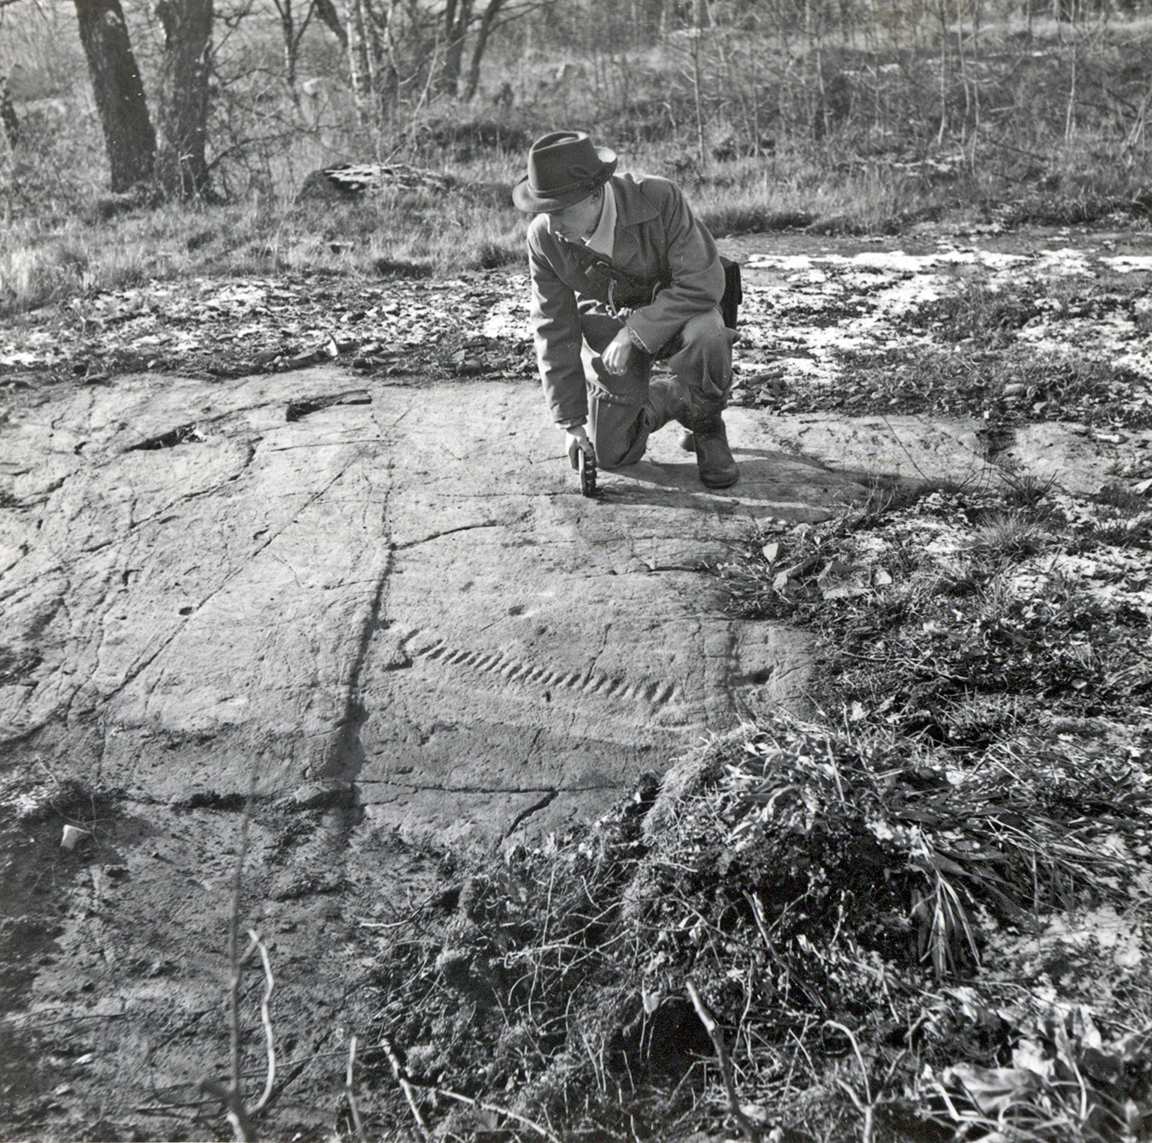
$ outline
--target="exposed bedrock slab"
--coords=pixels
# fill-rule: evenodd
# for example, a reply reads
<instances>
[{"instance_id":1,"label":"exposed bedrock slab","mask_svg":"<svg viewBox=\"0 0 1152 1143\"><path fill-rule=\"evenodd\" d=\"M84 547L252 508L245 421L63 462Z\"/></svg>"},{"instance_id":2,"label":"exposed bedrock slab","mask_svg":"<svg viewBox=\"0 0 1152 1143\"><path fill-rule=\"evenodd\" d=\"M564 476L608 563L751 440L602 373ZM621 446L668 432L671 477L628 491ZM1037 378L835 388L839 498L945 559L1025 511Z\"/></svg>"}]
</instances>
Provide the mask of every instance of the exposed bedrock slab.
<instances>
[{"instance_id":1,"label":"exposed bedrock slab","mask_svg":"<svg viewBox=\"0 0 1152 1143\"><path fill-rule=\"evenodd\" d=\"M774 418L763 427L778 448L784 448L842 473L915 483L944 480L971 486L1029 477L1076 495L1095 495L1110 485L1125 485L1125 473L1146 470L1152 444L1152 430L1097 428L1071 423L1039 423L991 429L978 420L936 419L907 415L838 418L812 414Z\"/></svg>"},{"instance_id":2,"label":"exposed bedrock slab","mask_svg":"<svg viewBox=\"0 0 1152 1143\"><path fill-rule=\"evenodd\" d=\"M721 558L762 519L812 520L866 495L866 476L908 472L898 456L956 458L955 433L929 427L882 452L874 427L820 428L818 445L804 455L814 425L733 409L728 418L743 480L724 494L705 493L671 431L657 435L649 458L625 474L601 474L602 500L582 499L534 384L475 382L423 387L378 384L321 408L364 382L336 366L222 383L152 375L123 378L110 387L54 390L39 404L17 407L0 430L0 744L9 759L38 757L56 773L81 773L165 801L245 792L254 773L264 793L284 796L309 783L352 785L367 814L414 837L505 836L525 819L547 827L606 806L645 769L657 769L706 731L722 731L774 704L802 708L811 671L805 636L785 628L729 618L703 565Z\"/></svg>"}]
</instances>

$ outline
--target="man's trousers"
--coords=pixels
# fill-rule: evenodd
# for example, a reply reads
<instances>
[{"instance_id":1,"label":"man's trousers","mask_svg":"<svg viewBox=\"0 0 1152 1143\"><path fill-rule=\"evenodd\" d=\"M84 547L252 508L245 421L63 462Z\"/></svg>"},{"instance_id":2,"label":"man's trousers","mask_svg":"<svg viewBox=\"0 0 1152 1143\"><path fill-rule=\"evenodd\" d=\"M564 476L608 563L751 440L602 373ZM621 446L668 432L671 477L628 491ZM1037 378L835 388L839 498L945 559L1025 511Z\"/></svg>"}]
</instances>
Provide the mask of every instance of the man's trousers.
<instances>
[{"instance_id":1,"label":"man's trousers","mask_svg":"<svg viewBox=\"0 0 1152 1143\"><path fill-rule=\"evenodd\" d=\"M581 316L584 341L582 354L588 390L588 432L599 466L608 470L634 463L643 456L649 433L658 427L649 402L649 382L654 360L664 361L682 386L686 403L686 423L718 413L726 406L732 385L732 347L738 334L724 326L718 308L692 317L677 336L654 357L634 347L625 373L616 375L607 372L600 355L623 326L620 320L596 311Z\"/></svg>"}]
</instances>

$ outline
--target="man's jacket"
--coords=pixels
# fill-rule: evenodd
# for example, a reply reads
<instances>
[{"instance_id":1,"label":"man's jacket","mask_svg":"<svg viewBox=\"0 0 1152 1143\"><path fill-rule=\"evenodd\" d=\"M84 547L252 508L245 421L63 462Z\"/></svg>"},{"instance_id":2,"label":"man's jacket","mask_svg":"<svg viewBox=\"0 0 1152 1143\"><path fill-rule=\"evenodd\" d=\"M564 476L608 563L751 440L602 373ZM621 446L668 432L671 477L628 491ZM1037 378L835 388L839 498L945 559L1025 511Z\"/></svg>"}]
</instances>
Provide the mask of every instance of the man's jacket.
<instances>
[{"instance_id":1,"label":"man's jacket","mask_svg":"<svg viewBox=\"0 0 1152 1143\"><path fill-rule=\"evenodd\" d=\"M613 176L608 183L616 194L617 214L611 265L618 272L616 290L623 284L637 304L624 320L635 344L653 356L695 315L718 307L724 291L725 275L714 240L705 227L696 220L679 189L665 178ZM566 427L583 422L587 408L584 370L580 355L582 340L581 314L589 312L610 313L614 308L609 298L614 280L595 266L601 259L582 244L571 243L550 231L547 215L537 215L528 229L529 264L532 284L531 319L544 394L555 422Z\"/></svg>"}]
</instances>

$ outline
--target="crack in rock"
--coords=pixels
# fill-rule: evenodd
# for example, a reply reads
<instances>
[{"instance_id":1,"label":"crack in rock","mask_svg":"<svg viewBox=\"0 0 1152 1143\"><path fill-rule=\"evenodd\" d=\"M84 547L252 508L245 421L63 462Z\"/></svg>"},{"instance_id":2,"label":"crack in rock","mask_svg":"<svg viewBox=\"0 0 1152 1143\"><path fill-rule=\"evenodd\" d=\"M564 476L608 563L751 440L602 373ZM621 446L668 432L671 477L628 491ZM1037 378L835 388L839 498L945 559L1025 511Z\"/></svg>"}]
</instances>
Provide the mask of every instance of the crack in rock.
<instances>
[{"instance_id":1,"label":"crack in rock","mask_svg":"<svg viewBox=\"0 0 1152 1143\"><path fill-rule=\"evenodd\" d=\"M440 538L462 532L474 530L500 527L507 522L491 520L462 525L437 531L419 538L392 545L394 551L404 551L430 542Z\"/></svg>"},{"instance_id":2,"label":"crack in rock","mask_svg":"<svg viewBox=\"0 0 1152 1143\"><path fill-rule=\"evenodd\" d=\"M124 452L145 451L152 451L171 448L187 443L204 443L207 439L197 423L192 422L175 428L167 432L146 439L128 447Z\"/></svg>"},{"instance_id":3,"label":"crack in rock","mask_svg":"<svg viewBox=\"0 0 1152 1143\"><path fill-rule=\"evenodd\" d=\"M555 800L559 793L558 789L551 789L545 793L543 797L519 813L505 831L500 840L505 841L511 836L522 823L535 814L547 808Z\"/></svg>"}]
</instances>

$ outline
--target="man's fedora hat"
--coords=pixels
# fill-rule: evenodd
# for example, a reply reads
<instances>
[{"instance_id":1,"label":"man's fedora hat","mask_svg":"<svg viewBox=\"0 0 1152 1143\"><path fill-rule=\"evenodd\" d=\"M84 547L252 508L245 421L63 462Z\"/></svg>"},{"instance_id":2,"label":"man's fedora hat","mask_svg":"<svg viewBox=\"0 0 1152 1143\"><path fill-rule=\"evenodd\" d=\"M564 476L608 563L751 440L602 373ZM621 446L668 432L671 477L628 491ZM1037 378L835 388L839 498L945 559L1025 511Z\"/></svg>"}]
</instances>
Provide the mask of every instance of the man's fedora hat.
<instances>
[{"instance_id":1,"label":"man's fedora hat","mask_svg":"<svg viewBox=\"0 0 1152 1143\"><path fill-rule=\"evenodd\" d=\"M563 131L545 135L532 145L528 158L528 174L518 181L512 192L515 205L523 212L536 213L558 210L587 198L611 176L616 167L618 156L611 150L594 146L586 132Z\"/></svg>"}]
</instances>

